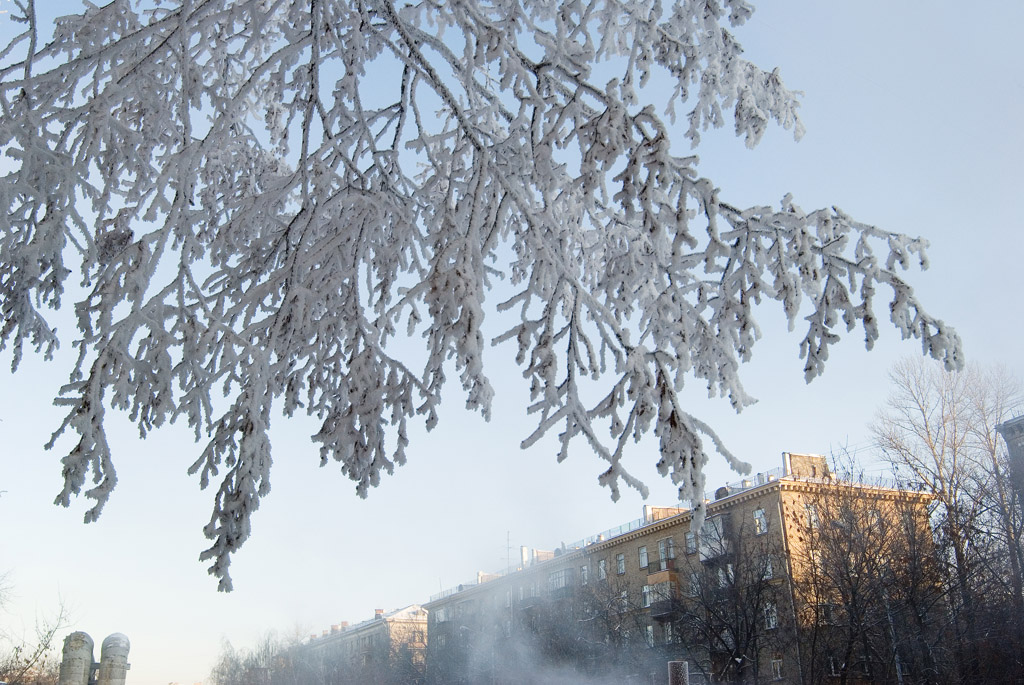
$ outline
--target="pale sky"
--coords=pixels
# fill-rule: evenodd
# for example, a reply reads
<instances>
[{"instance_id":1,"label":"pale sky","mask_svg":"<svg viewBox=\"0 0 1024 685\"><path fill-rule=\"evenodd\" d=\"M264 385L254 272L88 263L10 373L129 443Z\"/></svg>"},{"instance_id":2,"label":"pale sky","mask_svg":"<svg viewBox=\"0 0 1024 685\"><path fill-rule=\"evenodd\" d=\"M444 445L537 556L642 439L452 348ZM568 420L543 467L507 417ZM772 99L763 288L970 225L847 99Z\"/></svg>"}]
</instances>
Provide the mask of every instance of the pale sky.
<instances>
[{"instance_id":1,"label":"pale sky","mask_svg":"<svg viewBox=\"0 0 1024 685\"><path fill-rule=\"evenodd\" d=\"M407 464L362 501L335 467L319 469L311 422L274 417L272 490L254 518L254 535L232 562L235 592L222 595L197 559L214 497L184 472L200 451L183 427L162 429L143 442L124 417L109 413L120 483L98 524L81 524L86 502L76 501L68 511L50 504L61 487L59 452L41 448L62 417L51 403L69 367L70 344L51 365L30 354L0 390L0 572L7 571L13 597L0 615L0 628L19 633L64 602L73 615L69 629L85 630L98 642L111 632L123 632L132 640L130 685L204 681L224 639L246 647L268 630L307 635L344 620L356 623L384 610L426 601L432 593L505 566L521 545L549 549L641 516L642 499L629 491L614 505L596 482L603 465L580 444L567 462L557 465L551 439L522 452L518 444L534 427L523 410L528 393L513 364L514 349L506 345L486 350L497 395L490 424L463 410L464 400L453 387L439 426L431 435L415 430ZM787 85L805 92L801 113L808 133L796 144L788 132L773 128L753 152L727 130L705 136L699 170L717 183L731 204L776 204L789 191L806 210L834 204L861 221L930 239L931 270L907 274L929 311L958 327L970 362L1002 365L1023 377L1020 277L1024 235L1018 200L1024 180L1024 78L1016 45L1024 20L1024 4L1003 0L974 12L960 2L765 2L738 34L751 60L766 68L778 66ZM895 329L884 327L875 351L866 353L858 330L834 347L826 374L807 387L797 355L798 334L787 334L780 308L768 306L759 314L764 337L743 372L747 390L761 402L735 417L724 400L707 401L698 382L688 393L690 411L715 427L735 454L761 471L779 466L781 451L831 453L845 447L870 451L867 425L888 394L886 371L898 357L920 353L919 341L900 341ZM628 462L652 489L648 504L672 505L675 488L657 476L652 444L641 444ZM739 478L717 459L708 471L709 487ZM880 318L885 319L886 293L879 293Z\"/></svg>"}]
</instances>

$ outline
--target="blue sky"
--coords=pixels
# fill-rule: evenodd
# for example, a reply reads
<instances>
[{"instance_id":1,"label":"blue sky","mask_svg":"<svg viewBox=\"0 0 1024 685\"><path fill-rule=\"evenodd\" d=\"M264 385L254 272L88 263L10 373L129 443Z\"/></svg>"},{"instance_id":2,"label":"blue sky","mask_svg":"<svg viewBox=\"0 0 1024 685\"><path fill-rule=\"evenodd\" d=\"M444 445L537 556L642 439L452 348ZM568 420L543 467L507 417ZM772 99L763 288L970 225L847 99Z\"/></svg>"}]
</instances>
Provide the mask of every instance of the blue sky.
<instances>
[{"instance_id":1,"label":"blue sky","mask_svg":"<svg viewBox=\"0 0 1024 685\"><path fill-rule=\"evenodd\" d=\"M51 365L29 356L17 374L6 373L0 392L0 517L0 571L7 570L14 595L0 618L5 630L27 630L62 599L72 611L74 626L99 640L114 631L132 639L132 685L204 680L223 640L246 646L267 629L304 634L429 598L430 594L473 577L476 571L501 569L521 545L548 549L640 516L643 500L629 491L614 505L596 482L602 464L581 447L562 465L550 440L522 452L517 445L534 427L523 411L528 392L512 363L514 348L503 346L486 350L498 396L490 424L462 409L464 401L454 387L434 433L414 432L408 463L364 501L331 466L319 470L312 423L275 417L273 490L254 519L254 536L233 560L234 593L223 596L198 560L212 498L184 473L198 451L184 427L164 428L144 443L124 418L111 414L120 484L98 524L82 525L83 502L64 510L50 504L60 487L60 454L41 449L61 415L51 404L68 366L68 348ZM705 135L700 168L733 204L775 204L789 191L805 210L835 204L861 221L930 239L931 270L907 275L930 311L958 327L970 362L1002 365L1024 377L1019 276L1024 234L1017 201L1024 178L1024 83L1017 44L1024 4L1002 1L976 12L954 2L764 2L738 34L749 58L764 67L779 66L786 85L805 92L801 112L808 133L796 144L789 132L773 128L752 152L727 129ZM735 454L762 471L780 465L780 452L870 448L866 426L888 393L886 373L893 360L919 353L920 345L885 327L874 352L866 353L857 330L833 349L826 375L807 386L797 354L799 334L788 334L779 308L768 305L760 315L764 337L743 372L747 390L761 401L736 417L723 400L707 400L699 386L686 391L690 410L716 427ZM644 442L628 461L651 488L650 504L671 504L675 489L656 475L654 447ZM711 487L738 477L716 460L707 475Z\"/></svg>"}]
</instances>

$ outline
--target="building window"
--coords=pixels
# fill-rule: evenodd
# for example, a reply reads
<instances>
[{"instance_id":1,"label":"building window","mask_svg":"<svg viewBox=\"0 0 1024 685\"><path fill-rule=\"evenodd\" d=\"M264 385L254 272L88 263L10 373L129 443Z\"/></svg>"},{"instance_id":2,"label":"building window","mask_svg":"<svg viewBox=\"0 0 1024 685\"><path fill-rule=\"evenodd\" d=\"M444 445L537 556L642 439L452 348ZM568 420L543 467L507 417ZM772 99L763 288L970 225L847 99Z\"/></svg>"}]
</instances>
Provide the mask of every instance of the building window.
<instances>
[{"instance_id":1,"label":"building window","mask_svg":"<svg viewBox=\"0 0 1024 685\"><path fill-rule=\"evenodd\" d=\"M822 573L824 569L824 557L822 551L819 549L812 549L810 553L812 568L816 573Z\"/></svg>"},{"instance_id":2,"label":"building window","mask_svg":"<svg viewBox=\"0 0 1024 685\"><path fill-rule=\"evenodd\" d=\"M697 548L696 535L692 532L686 532L685 535L685 546L687 554L694 554L697 552Z\"/></svg>"},{"instance_id":3,"label":"building window","mask_svg":"<svg viewBox=\"0 0 1024 685\"><path fill-rule=\"evenodd\" d=\"M769 630L777 628L778 623L778 615L776 606L774 602L767 602L764 608L765 624L765 628Z\"/></svg>"},{"instance_id":4,"label":"building window","mask_svg":"<svg viewBox=\"0 0 1024 685\"><path fill-rule=\"evenodd\" d=\"M624 613L628 611L629 607L629 603L628 590L622 590L620 594L619 601L619 606L620 612Z\"/></svg>"},{"instance_id":5,"label":"building window","mask_svg":"<svg viewBox=\"0 0 1024 685\"><path fill-rule=\"evenodd\" d=\"M646 546L642 546L638 548L639 566L642 570L648 567L648 555Z\"/></svg>"},{"instance_id":6,"label":"building window","mask_svg":"<svg viewBox=\"0 0 1024 685\"><path fill-rule=\"evenodd\" d=\"M652 625L645 625L645 636L646 642L648 646L653 647L654 645L654 630Z\"/></svg>"},{"instance_id":7,"label":"building window","mask_svg":"<svg viewBox=\"0 0 1024 685\"><path fill-rule=\"evenodd\" d=\"M698 572L695 571L690 574L688 589L688 594L693 597L700 595L700 576Z\"/></svg>"},{"instance_id":8,"label":"building window","mask_svg":"<svg viewBox=\"0 0 1024 685\"><path fill-rule=\"evenodd\" d=\"M589 581L589 565L583 565L580 569L581 585L587 585Z\"/></svg>"},{"instance_id":9,"label":"building window","mask_svg":"<svg viewBox=\"0 0 1024 685\"><path fill-rule=\"evenodd\" d=\"M719 557L727 552L726 523L727 514L707 518L699 533L698 545L701 561L707 561Z\"/></svg>"},{"instance_id":10,"label":"building window","mask_svg":"<svg viewBox=\"0 0 1024 685\"><path fill-rule=\"evenodd\" d=\"M772 554L767 554L764 558L764 564L762 570L762 580L771 580L774 576L774 562Z\"/></svg>"},{"instance_id":11,"label":"building window","mask_svg":"<svg viewBox=\"0 0 1024 685\"><path fill-rule=\"evenodd\" d=\"M641 601L642 599L641 606L644 608L650 607L651 603L651 589L649 585L642 586Z\"/></svg>"},{"instance_id":12,"label":"building window","mask_svg":"<svg viewBox=\"0 0 1024 685\"><path fill-rule=\"evenodd\" d=\"M662 560L675 559L674 541L673 538L669 537L658 541L659 557Z\"/></svg>"},{"instance_id":13,"label":"building window","mask_svg":"<svg viewBox=\"0 0 1024 685\"><path fill-rule=\"evenodd\" d=\"M602 559L598 561L598 576L599 580L605 580L607 577L606 559Z\"/></svg>"},{"instance_id":14,"label":"building window","mask_svg":"<svg viewBox=\"0 0 1024 685\"><path fill-rule=\"evenodd\" d=\"M624 554L621 553L616 555L616 571L618 575L623 575L626 571L626 567Z\"/></svg>"},{"instance_id":15,"label":"building window","mask_svg":"<svg viewBox=\"0 0 1024 685\"><path fill-rule=\"evenodd\" d=\"M833 656L829 656L827 663L828 671L829 675L834 676L839 676L841 671L840 665L838 660Z\"/></svg>"},{"instance_id":16,"label":"building window","mask_svg":"<svg viewBox=\"0 0 1024 685\"><path fill-rule=\"evenodd\" d=\"M553 591L567 587L569 584L569 569L562 569L549 574L548 580L549 590Z\"/></svg>"},{"instance_id":17,"label":"building window","mask_svg":"<svg viewBox=\"0 0 1024 685\"><path fill-rule=\"evenodd\" d=\"M783 676L783 661L781 655L776 655L771 662L772 680L782 680Z\"/></svg>"},{"instance_id":18,"label":"building window","mask_svg":"<svg viewBox=\"0 0 1024 685\"><path fill-rule=\"evenodd\" d=\"M755 534L760 535L768 532L768 521L764 508L759 508L753 511Z\"/></svg>"},{"instance_id":19,"label":"building window","mask_svg":"<svg viewBox=\"0 0 1024 685\"><path fill-rule=\"evenodd\" d=\"M836 615L837 605L827 603L817 605L816 609L818 625L837 625L837 619Z\"/></svg>"},{"instance_id":20,"label":"building window","mask_svg":"<svg viewBox=\"0 0 1024 685\"><path fill-rule=\"evenodd\" d=\"M734 577L732 569L732 564L726 564L726 565L718 567L718 587L722 588L726 588L733 584Z\"/></svg>"},{"instance_id":21,"label":"building window","mask_svg":"<svg viewBox=\"0 0 1024 685\"><path fill-rule=\"evenodd\" d=\"M805 507L809 529L817 529L819 525L819 518L816 505L812 503L807 503Z\"/></svg>"},{"instance_id":22,"label":"building window","mask_svg":"<svg viewBox=\"0 0 1024 685\"><path fill-rule=\"evenodd\" d=\"M873 508L868 511L868 519L871 526L876 529L881 525L881 513L877 508Z\"/></svg>"}]
</instances>

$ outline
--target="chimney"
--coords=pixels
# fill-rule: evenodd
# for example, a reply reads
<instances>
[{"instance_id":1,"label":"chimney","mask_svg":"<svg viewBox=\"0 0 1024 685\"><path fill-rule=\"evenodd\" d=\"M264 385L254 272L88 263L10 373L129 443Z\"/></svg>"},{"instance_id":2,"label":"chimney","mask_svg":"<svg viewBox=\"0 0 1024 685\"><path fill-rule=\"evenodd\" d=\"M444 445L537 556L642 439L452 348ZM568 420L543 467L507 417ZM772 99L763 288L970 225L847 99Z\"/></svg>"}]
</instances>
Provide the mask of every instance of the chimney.
<instances>
[{"instance_id":1,"label":"chimney","mask_svg":"<svg viewBox=\"0 0 1024 685\"><path fill-rule=\"evenodd\" d=\"M383 617L383 613L384 613L383 609L376 609L375 612L375 619L382 619Z\"/></svg>"}]
</instances>

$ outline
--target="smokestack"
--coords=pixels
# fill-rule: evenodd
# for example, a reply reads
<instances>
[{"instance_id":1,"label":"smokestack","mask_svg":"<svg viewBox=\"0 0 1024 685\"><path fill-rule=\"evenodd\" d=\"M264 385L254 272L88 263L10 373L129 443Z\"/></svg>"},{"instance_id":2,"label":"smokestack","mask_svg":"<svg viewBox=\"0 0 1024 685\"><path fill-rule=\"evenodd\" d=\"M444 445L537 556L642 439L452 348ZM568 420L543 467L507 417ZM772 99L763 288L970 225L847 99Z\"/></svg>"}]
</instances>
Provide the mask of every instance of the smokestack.
<instances>
[{"instance_id":1,"label":"smokestack","mask_svg":"<svg viewBox=\"0 0 1024 685\"><path fill-rule=\"evenodd\" d=\"M58 681L59 685L88 685L93 665L93 653L94 643L90 636L84 632L76 631L67 636L64 641Z\"/></svg>"},{"instance_id":2,"label":"smokestack","mask_svg":"<svg viewBox=\"0 0 1024 685\"><path fill-rule=\"evenodd\" d=\"M130 667L127 660L130 649L130 641L125 635L118 633L113 633L102 642L99 670L97 678L98 685L125 685L127 673Z\"/></svg>"}]
</instances>

